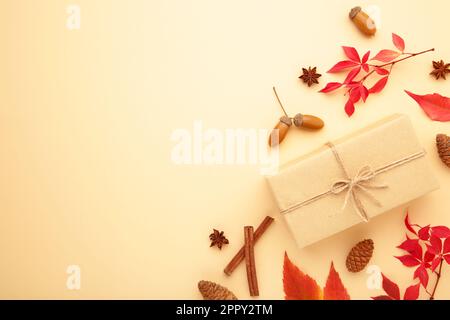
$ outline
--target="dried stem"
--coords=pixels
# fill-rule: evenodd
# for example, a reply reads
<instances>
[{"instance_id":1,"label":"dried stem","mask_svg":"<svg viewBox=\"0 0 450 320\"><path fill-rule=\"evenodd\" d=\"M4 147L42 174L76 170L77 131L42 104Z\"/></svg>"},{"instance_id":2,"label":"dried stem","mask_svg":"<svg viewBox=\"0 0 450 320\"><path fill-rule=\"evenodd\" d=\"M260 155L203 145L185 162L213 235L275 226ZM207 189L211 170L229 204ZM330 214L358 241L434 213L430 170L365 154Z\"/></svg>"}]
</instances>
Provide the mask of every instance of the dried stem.
<instances>
[{"instance_id":1,"label":"dried stem","mask_svg":"<svg viewBox=\"0 0 450 320\"><path fill-rule=\"evenodd\" d=\"M436 50L433 48L431 49L426 50L416 53L408 53L407 56L394 61L379 65L375 65L369 64L369 66L376 68L382 68L387 66L391 66L391 69L397 63L408 59L422 54L430 52ZM366 75L361 79L361 82L364 82L369 76L375 72L375 69L373 69Z\"/></svg>"},{"instance_id":2,"label":"dried stem","mask_svg":"<svg viewBox=\"0 0 450 320\"><path fill-rule=\"evenodd\" d=\"M436 274L437 278L436 277L436 282L434 286L433 290L430 296L430 300L434 300L434 296L439 283L441 277L441 273L444 260L442 257L441 260L438 271Z\"/></svg>"},{"instance_id":3,"label":"dried stem","mask_svg":"<svg viewBox=\"0 0 450 320\"><path fill-rule=\"evenodd\" d=\"M275 87L273 87L273 90L277 100L284 113L287 116L285 117L289 117L286 111L285 110L283 105L278 95Z\"/></svg>"}]
</instances>

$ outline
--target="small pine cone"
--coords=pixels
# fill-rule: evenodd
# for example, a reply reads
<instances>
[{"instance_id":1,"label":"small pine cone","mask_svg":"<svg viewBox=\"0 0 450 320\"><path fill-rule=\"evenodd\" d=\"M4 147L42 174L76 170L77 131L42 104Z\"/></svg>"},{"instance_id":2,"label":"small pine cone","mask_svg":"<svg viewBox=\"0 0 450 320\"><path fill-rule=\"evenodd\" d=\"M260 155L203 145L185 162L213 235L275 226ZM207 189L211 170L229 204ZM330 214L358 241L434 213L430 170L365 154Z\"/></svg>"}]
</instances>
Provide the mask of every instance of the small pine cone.
<instances>
[{"instance_id":1,"label":"small pine cone","mask_svg":"<svg viewBox=\"0 0 450 320\"><path fill-rule=\"evenodd\" d=\"M346 266L349 272L359 272L364 269L370 260L373 254L374 246L373 240L367 239L356 244L350 251L347 257L346 262Z\"/></svg>"},{"instance_id":2,"label":"small pine cone","mask_svg":"<svg viewBox=\"0 0 450 320\"><path fill-rule=\"evenodd\" d=\"M440 158L444 164L446 164L449 168L450 166L450 137L444 134L437 134L436 139L437 147Z\"/></svg>"},{"instance_id":3,"label":"small pine cone","mask_svg":"<svg viewBox=\"0 0 450 320\"><path fill-rule=\"evenodd\" d=\"M203 281L203 280L198 283L198 287L200 292L205 300L237 300L237 297L230 291L226 288L213 282L209 281Z\"/></svg>"}]
</instances>

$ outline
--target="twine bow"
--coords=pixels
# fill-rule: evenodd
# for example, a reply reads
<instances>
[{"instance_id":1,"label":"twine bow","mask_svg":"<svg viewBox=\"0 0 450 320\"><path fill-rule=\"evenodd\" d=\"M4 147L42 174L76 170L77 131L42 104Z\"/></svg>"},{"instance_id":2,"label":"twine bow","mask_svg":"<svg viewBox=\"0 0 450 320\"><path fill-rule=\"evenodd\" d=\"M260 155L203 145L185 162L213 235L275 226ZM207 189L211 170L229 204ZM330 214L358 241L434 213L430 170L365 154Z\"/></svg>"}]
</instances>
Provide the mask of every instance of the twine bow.
<instances>
[{"instance_id":1,"label":"twine bow","mask_svg":"<svg viewBox=\"0 0 450 320\"><path fill-rule=\"evenodd\" d=\"M281 211L283 213L288 213L314 202L323 197L331 194L338 195L346 191L346 193L343 205L341 211L345 210L350 200L352 202L356 212L363 221L368 222L369 218L365 208L358 195L360 191L365 194L375 205L382 206L378 199L368 190L371 189L379 189L388 188L388 185L382 184L375 184L372 180L377 176L382 173L403 165L419 158L424 157L426 153L422 150L388 164L373 171L370 166L365 166L359 169L353 178L350 176L335 146L330 142L326 144L331 150L344 174L344 178L336 181L332 184L330 189L302 202L295 204L288 208Z\"/></svg>"},{"instance_id":2,"label":"twine bow","mask_svg":"<svg viewBox=\"0 0 450 320\"><path fill-rule=\"evenodd\" d=\"M359 199L357 195L357 191L360 191L366 194L377 206L381 206L381 204L369 190L370 188L375 189L387 188L388 186L383 184L381 185L374 184L371 180L376 176L375 172L368 166L365 166L359 170L354 178L350 179L350 178L339 180L332 184L330 191L333 194L337 195L347 190L344 202L341 210L343 211L347 206L349 201L351 200L358 215L366 222L370 221L369 220L367 213L362 203Z\"/></svg>"}]
</instances>

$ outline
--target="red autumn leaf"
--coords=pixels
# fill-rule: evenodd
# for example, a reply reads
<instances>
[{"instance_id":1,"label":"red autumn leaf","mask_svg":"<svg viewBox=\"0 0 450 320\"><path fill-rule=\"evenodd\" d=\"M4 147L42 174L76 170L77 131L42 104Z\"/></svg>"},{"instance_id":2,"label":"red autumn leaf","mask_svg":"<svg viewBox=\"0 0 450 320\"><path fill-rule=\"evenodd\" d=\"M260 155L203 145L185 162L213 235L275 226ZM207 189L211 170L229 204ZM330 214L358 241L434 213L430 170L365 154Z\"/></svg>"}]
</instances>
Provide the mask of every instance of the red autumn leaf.
<instances>
[{"instance_id":1,"label":"red autumn leaf","mask_svg":"<svg viewBox=\"0 0 450 320\"><path fill-rule=\"evenodd\" d=\"M390 297L395 300L400 300L400 291L398 285L389 279L382 273L383 281L382 280L382 285L384 290L387 294Z\"/></svg>"},{"instance_id":2,"label":"red autumn leaf","mask_svg":"<svg viewBox=\"0 0 450 320\"><path fill-rule=\"evenodd\" d=\"M414 273L414 279L419 278L421 284L426 288L428 284L429 276L427 271L425 267L423 266L421 266L417 268Z\"/></svg>"},{"instance_id":3,"label":"red autumn leaf","mask_svg":"<svg viewBox=\"0 0 450 320\"><path fill-rule=\"evenodd\" d=\"M362 69L367 73L368 73L370 69L369 70L369 65L367 63L363 63L365 64L362 64Z\"/></svg>"},{"instance_id":4,"label":"red autumn leaf","mask_svg":"<svg viewBox=\"0 0 450 320\"><path fill-rule=\"evenodd\" d=\"M407 288L404 295L404 300L417 300L419 296L420 284L420 283L415 284L417 285L413 285Z\"/></svg>"},{"instance_id":5,"label":"red autumn leaf","mask_svg":"<svg viewBox=\"0 0 450 320\"><path fill-rule=\"evenodd\" d=\"M354 104L358 102L361 98L361 91L359 90L359 86L358 86L351 89L350 94L350 99Z\"/></svg>"},{"instance_id":6,"label":"red autumn leaf","mask_svg":"<svg viewBox=\"0 0 450 320\"><path fill-rule=\"evenodd\" d=\"M350 300L350 296L348 294L347 290L342 283L341 279L339 275L334 268L333 262L331 262L330 270L325 288L323 288L323 300Z\"/></svg>"},{"instance_id":7,"label":"red autumn leaf","mask_svg":"<svg viewBox=\"0 0 450 320\"><path fill-rule=\"evenodd\" d=\"M368 89L364 86L363 85L360 87L360 91L361 97L364 103L367 99L369 95L369 93Z\"/></svg>"},{"instance_id":8,"label":"red autumn leaf","mask_svg":"<svg viewBox=\"0 0 450 320\"><path fill-rule=\"evenodd\" d=\"M408 267L412 267L417 266L421 264L420 261L413 256L409 254L407 255L402 256L398 256L394 257L396 258L404 265Z\"/></svg>"},{"instance_id":9,"label":"red autumn leaf","mask_svg":"<svg viewBox=\"0 0 450 320\"><path fill-rule=\"evenodd\" d=\"M389 77L387 76L382 78L373 86L373 87L369 89L369 93L373 93L371 94L377 93L383 90L387 83Z\"/></svg>"},{"instance_id":10,"label":"red autumn leaf","mask_svg":"<svg viewBox=\"0 0 450 320\"><path fill-rule=\"evenodd\" d=\"M374 300L394 300L394 299L386 295L379 295L381 296L373 297L371 298Z\"/></svg>"},{"instance_id":11,"label":"red autumn leaf","mask_svg":"<svg viewBox=\"0 0 450 320\"><path fill-rule=\"evenodd\" d=\"M436 93L432 94L424 95L417 95L405 90L406 93L415 100L424 111L431 120L438 121L447 122L445 121L450 121L450 98L442 96Z\"/></svg>"},{"instance_id":12,"label":"red autumn leaf","mask_svg":"<svg viewBox=\"0 0 450 320\"><path fill-rule=\"evenodd\" d=\"M377 72L378 74L383 76L384 75L388 75L390 72L387 70L383 68L377 67L375 69L376 74Z\"/></svg>"},{"instance_id":13,"label":"red autumn leaf","mask_svg":"<svg viewBox=\"0 0 450 320\"><path fill-rule=\"evenodd\" d=\"M399 51L403 52L405 49L405 43L403 39L399 36L397 34L393 33L392 35L392 39L394 44Z\"/></svg>"},{"instance_id":14,"label":"red autumn leaf","mask_svg":"<svg viewBox=\"0 0 450 320\"><path fill-rule=\"evenodd\" d=\"M346 56L351 60L359 63L361 61L359 55L357 51L354 47L350 47L344 46L342 47Z\"/></svg>"},{"instance_id":15,"label":"red autumn leaf","mask_svg":"<svg viewBox=\"0 0 450 320\"><path fill-rule=\"evenodd\" d=\"M436 258L435 258L432 263L431 266L431 268L430 268L433 273L439 265L441 261L442 258L440 256Z\"/></svg>"},{"instance_id":16,"label":"red autumn leaf","mask_svg":"<svg viewBox=\"0 0 450 320\"><path fill-rule=\"evenodd\" d=\"M347 60L343 61L341 61L334 65L331 69L326 72L331 73L335 73L340 72L346 69L354 67L359 65L359 63L353 61Z\"/></svg>"},{"instance_id":17,"label":"red autumn leaf","mask_svg":"<svg viewBox=\"0 0 450 320\"><path fill-rule=\"evenodd\" d=\"M332 82L325 85L327 86L318 92L324 93L328 93L337 89L341 87L343 85L340 83L336 82Z\"/></svg>"},{"instance_id":18,"label":"red autumn leaf","mask_svg":"<svg viewBox=\"0 0 450 320\"><path fill-rule=\"evenodd\" d=\"M366 64L370 57L370 51L367 51L369 52L365 52L367 53L363 56L362 61L363 64Z\"/></svg>"},{"instance_id":19,"label":"red autumn leaf","mask_svg":"<svg viewBox=\"0 0 450 320\"><path fill-rule=\"evenodd\" d=\"M397 248L404 250L410 253L411 253L418 250L418 247L420 247L419 240L417 239L409 239L408 237L408 239L398 246Z\"/></svg>"},{"instance_id":20,"label":"red autumn leaf","mask_svg":"<svg viewBox=\"0 0 450 320\"><path fill-rule=\"evenodd\" d=\"M300 271L289 259L287 253L285 253L284 261L283 274L283 283L285 295L285 300L320 300L322 297L322 291L314 279Z\"/></svg>"},{"instance_id":21,"label":"red autumn leaf","mask_svg":"<svg viewBox=\"0 0 450 320\"><path fill-rule=\"evenodd\" d=\"M361 69L361 67L357 67L353 69L348 73L348 74L345 80L344 79L344 84L347 84L352 82L354 78L358 75Z\"/></svg>"},{"instance_id":22,"label":"red autumn leaf","mask_svg":"<svg viewBox=\"0 0 450 320\"><path fill-rule=\"evenodd\" d=\"M430 227L429 225L420 229L418 233L418 236L420 239L425 241L429 239L430 235Z\"/></svg>"},{"instance_id":23,"label":"red autumn leaf","mask_svg":"<svg viewBox=\"0 0 450 320\"><path fill-rule=\"evenodd\" d=\"M383 49L385 50L381 50L372 60L374 60L382 62L390 62L396 59L400 54L399 52L391 50L389 50Z\"/></svg>"},{"instance_id":24,"label":"red autumn leaf","mask_svg":"<svg viewBox=\"0 0 450 320\"><path fill-rule=\"evenodd\" d=\"M431 228L431 234L436 237L441 238L446 238L450 237L450 230L448 227L444 226L436 226Z\"/></svg>"},{"instance_id":25,"label":"red autumn leaf","mask_svg":"<svg viewBox=\"0 0 450 320\"><path fill-rule=\"evenodd\" d=\"M435 236L431 236L430 239L430 245L427 245L428 250L431 254L435 255L439 255L441 253L442 249L442 243L441 239Z\"/></svg>"},{"instance_id":26,"label":"red autumn leaf","mask_svg":"<svg viewBox=\"0 0 450 320\"><path fill-rule=\"evenodd\" d=\"M407 212L404 222L407 229L412 233L417 235L417 233L412 227L412 226L409 221L409 212Z\"/></svg>"},{"instance_id":27,"label":"red autumn leaf","mask_svg":"<svg viewBox=\"0 0 450 320\"><path fill-rule=\"evenodd\" d=\"M448 239L445 239L443 247L443 253L446 254L450 254L450 238L446 238Z\"/></svg>"},{"instance_id":28,"label":"red autumn leaf","mask_svg":"<svg viewBox=\"0 0 450 320\"><path fill-rule=\"evenodd\" d=\"M444 258L447 263L450 264L450 255L444 255Z\"/></svg>"},{"instance_id":29,"label":"red autumn leaf","mask_svg":"<svg viewBox=\"0 0 450 320\"><path fill-rule=\"evenodd\" d=\"M345 111L349 117L354 113L355 109L354 103L353 103L352 99L349 99L346 104L345 107Z\"/></svg>"}]
</instances>

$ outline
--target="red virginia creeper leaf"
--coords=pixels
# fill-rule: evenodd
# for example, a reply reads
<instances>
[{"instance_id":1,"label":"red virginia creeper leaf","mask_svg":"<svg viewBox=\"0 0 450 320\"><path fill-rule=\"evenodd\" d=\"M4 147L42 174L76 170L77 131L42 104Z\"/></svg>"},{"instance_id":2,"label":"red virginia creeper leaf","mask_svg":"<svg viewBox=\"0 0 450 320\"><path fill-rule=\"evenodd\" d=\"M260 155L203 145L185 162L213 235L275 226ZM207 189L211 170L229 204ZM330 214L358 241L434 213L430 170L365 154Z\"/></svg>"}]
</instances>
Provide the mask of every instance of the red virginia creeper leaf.
<instances>
[{"instance_id":1,"label":"red virginia creeper leaf","mask_svg":"<svg viewBox=\"0 0 450 320\"><path fill-rule=\"evenodd\" d=\"M398 285L389 279L382 273L383 281L382 280L382 285L384 290L387 294L390 297L395 300L400 300L400 291Z\"/></svg>"},{"instance_id":2,"label":"red virginia creeper leaf","mask_svg":"<svg viewBox=\"0 0 450 320\"><path fill-rule=\"evenodd\" d=\"M415 284L417 285L412 285L406 289L404 296L404 300L417 300L419 296L420 284L420 283Z\"/></svg>"},{"instance_id":3,"label":"red virginia creeper leaf","mask_svg":"<svg viewBox=\"0 0 450 320\"><path fill-rule=\"evenodd\" d=\"M331 69L326 72L331 73L335 73L340 72L346 69L357 66L360 64L358 63L353 61L347 60L343 61L341 61L334 65Z\"/></svg>"},{"instance_id":4,"label":"red virginia creeper leaf","mask_svg":"<svg viewBox=\"0 0 450 320\"><path fill-rule=\"evenodd\" d=\"M418 239L409 239L409 238L403 242L397 248L407 251L409 253L411 253L417 250L418 247L420 247Z\"/></svg>"},{"instance_id":5,"label":"red virginia creeper leaf","mask_svg":"<svg viewBox=\"0 0 450 320\"><path fill-rule=\"evenodd\" d=\"M362 64L362 67L365 72L368 73L370 69L369 70L369 65L367 63L363 63L365 64Z\"/></svg>"},{"instance_id":6,"label":"red virginia creeper leaf","mask_svg":"<svg viewBox=\"0 0 450 320\"><path fill-rule=\"evenodd\" d=\"M446 254L450 254L450 238L446 238L448 239L445 239L443 247L443 253Z\"/></svg>"},{"instance_id":7,"label":"red virginia creeper leaf","mask_svg":"<svg viewBox=\"0 0 450 320\"><path fill-rule=\"evenodd\" d=\"M438 257L434 259L431 266L431 271L434 272L439 265L441 261L442 258L440 257Z\"/></svg>"},{"instance_id":8,"label":"red virginia creeper leaf","mask_svg":"<svg viewBox=\"0 0 450 320\"><path fill-rule=\"evenodd\" d=\"M420 239L425 241L429 239L430 235L430 226L428 225L422 228L418 231L418 236Z\"/></svg>"},{"instance_id":9,"label":"red virginia creeper leaf","mask_svg":"<svg viewBox=\"0 0 450 320\"><path fill-rule=\"evenodd\" d=\"M399 36L397 34L393 33L392 35L392 39L394 44L399 51L404 52L405 48L405 43L403 39Z\"/></svg>"},{"instance_id":10,"label":"red virginia creeper leaf","mask_svg":"<svg viewBox=\"0 0 450 320\"><path fill-rule=\"evenodd\" d=\"M373 297L371 298L374 300L395 300L390 297L386 295L379 295L381 296Z\"/></svg>"},{"instance_id":11,"label":"red virginia creeper leaf","mask_svg":"<svg viewBox=\"0 0 450 320\"><path fill-rule=\"evenodd\" d=\"M359 86L355 87L350 91L350 99L354 104L358 102L361 98L361 93L359 89Z\"/></svg>"},{"instance_id":12,"label":"red virginia creeper leaf","mask_svg":"<svg viewBox=\"0 0 450 320\"><path fill-rule=\"evenodd\" d=\"M366 52L362 59L362 63L365 64L366 64L370 57L370 51Z\"/></svg>"},{"instance_id":13,"label":"red virginia creeper leaf","mask_svg":"<svg viewBox=\"0 0 450 320\"><path fill-rule=\"evenodd\" d=\"M444 255L444 259L447 263L448 264L450 265L450 255Z\"/></svg>"},{"instance_id":14,"label":"red virginia creeper leaf","mask_svg":"<svg viewBox=\"0 0 450 320\"><path fill-rule=\"evenodd\" d=\"M322 297L322 292L321 288L317 285L316 281L309 276L305 274L296 267L289 259L287 253L285 253L283 271L283 283L285 295L285 300L320 300Z\"/></svg>"},{"instance_id":15,"label":"red virginia creeper leaf","mask_svg":"<svg viewBox=\"0 0 450 320\"><path fill-rule=\"evenodd\" d=\"M384 62L390 62L396 59L400 54L399 52L391 50L385 50L381 50L374 58L371 59L374 60Z\"/></svg>"},{"instance_id":16,"label":"red virginia creeper leaf","mask_svg":"<svg viewBox=\"0 0 450 320\"><path fill-rule=\"evenodd\" d=\"M325 85L327 86L318 92L324 93L328 93L337 89L341 87L343 85L340 83L336 82L332 82Z\"/></svg>"},{"instance_id":17,"label":"red virginia creeper leaf","mask_svg":"<svg viewBox=\"0 0 450 320\"><path fill-rule=\"evenodd\" d=\"M425 288L427 287L429 278L428 273L425 267L423 266L421 266L417 268L414 273L414 279L419 278L420 282L424 287Z\"/></svg>"},{"instance_id":18,"label":"red virginia creeper leaf","mask_svg":"<svg viewBox=\"0 0 450 320\"><path fill-rule=\"evenodd\" d=\"M369 95L369 93L368 89L364 86L363 85L360 87L360 91L361 97L364 103L365 103Z\"/></svg>"},{"instance_id":19,"label":"red virginia creeper leaf","mask_svg":"<svg viewBox=\"0 0 450 320\"><path fill-rule=\"evenodd\" d=\"M443 255L444 259L447 263L448 264L450 265L450 255L444 255L444 257Z\"/></svg>"},{"instance_id":20,"label":"red virginia creeper leaf","mask_svg":"<svg viewBox=\"0 0 450 320\"><path fill-rule=\"evenodd\" d=\"M345 80L344 79L344 84L347 84L353 81L353 80L359 73L361 69L361 67L360 66L351 70L348 74Z\"/></svg>"},{"instance_id":21,"label":"red virginia creeper leaf","mask_svg":"<svg viewBox=\"0 0 450 320\"><path fill-rule=\"evenodd\" d=\"M350 47L344 46L342 47L344 51L344 52L349 59L351 60L359 63L361 61L359 55L357 51L354 47Z\"/></svg>"},{"instance_id":22,"label":"red virginia creeper leaf","mask_svg":"<svg viewBox=\"0 0 450 320\"><path fill-rule=\"evenodd\" d=\"M445 121L450 121L450 98L442 96L436 93L432 94L424 95L417 95L405 90L406 93L415 100L424 111L431 120L438 121L447 122Z\"/></svg>"},{"instance_id":23,"label":"red virginia creeper leaf","mask_svg":"<svg viewBox=\"0 0 450 320\"><path fill-rule=\"evenodd\" d=\"M431 234L439 238L446 238L450 237L450 230L448 227L444 226L436 226L431 228Z\"/></svg>"},{"instance_id":24,"label":"red virginia creeper leaf","mask_svg":"<svg viewBox=\"0 0 450 320\"><path fill-rule=\"evenodd\" d=\"M399 259L402 264L408 267L412 267L420 265L420 261L415 258L414 256L410 255L406 255L402 256L395 256L395 258Z\"/></svg>"},{"instance_id":25,"label":"red virginia creeper leaf","mask_svg":"<svg viewBox=\"0 0 450 320\"><path fill-rule=\"evenodd\" d=\"M332 261L328 277L323 293L325 295L323 296L324 300L350 300L350 297L339 276L339 275L334 268L333 262Z\"/></svg>"},{"instance_id":26,"label":"red virginia creeper leaf","mask_svg":"<svg viewBox=\"0 0 450 320\"><path fill-rule=\"evenodd\" d=\"M346 104L345 107L345 111L349 117L354 113L355 109L354 104L352 100L353 99L349 99Z\"/></svg>"},{"instance_id":27,"label":"red virginia creeper leaf","mask_svg":"<svg viewBox=\"0 0 450 320\"><path fill-rule=\"evenodd\" d=\"M389 77L387 76L382 78L369 90L369 93L377 93L383 90L387 83Z\"/></svg>"},{"instance_id":28,"label":"red virginia creeper leaf","mask_svg":"<svg viewBox=\"0 0 450 320\"><path fill-rule=\"evenodd\" d=\"M378 73L380 75L388 75L390 72L387 70L383 68L377 67L375 69L376 73Z\"/></svg>"},{"instance_id":29,"label":"red virginia creeper leaf","mask_svg":"<svg viewBox=\"0 0 450 320\"><path fill-rule=\"evenodd\" d=\"M407 212L404 222L407 229L412 233L417 235L417 233L413 228L409 221L409 212Z\"/></svg>"},{"instance_id":30,"label":"red virginia creeper leaf","mask_svg":"<svg viewBox=\"0 0 450 320\"><path fill-rule=\"evenodd\" d=\"M433 235L433 236L430 237L430 244L431 244L428 251L432 254L437 255L441 253L442 249L442 243L441 239Z\"/></svg>"}]
</instances>

